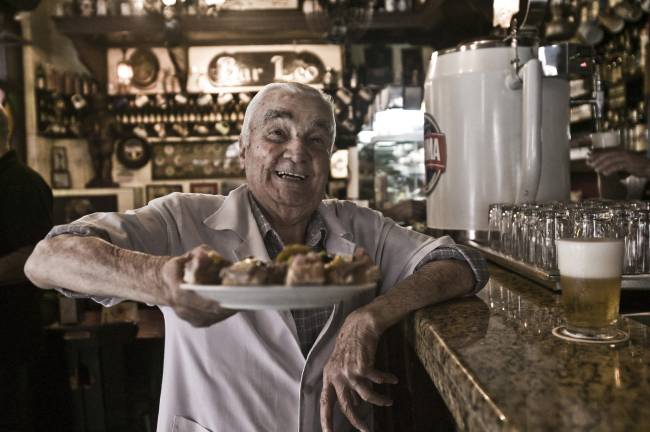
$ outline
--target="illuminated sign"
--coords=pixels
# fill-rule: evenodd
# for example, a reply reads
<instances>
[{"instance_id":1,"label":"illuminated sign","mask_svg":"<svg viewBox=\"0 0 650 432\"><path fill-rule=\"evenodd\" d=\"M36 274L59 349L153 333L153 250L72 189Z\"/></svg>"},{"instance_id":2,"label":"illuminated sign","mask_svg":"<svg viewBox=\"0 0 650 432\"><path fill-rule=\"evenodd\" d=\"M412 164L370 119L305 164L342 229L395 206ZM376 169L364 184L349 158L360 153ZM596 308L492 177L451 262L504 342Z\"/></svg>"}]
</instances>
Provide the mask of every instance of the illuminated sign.
<instances>
[{"instance_id":1,"label":"illuminated sign","mask_svg":"<svg viewBox=\"0 0 650 432\"><path fill-rule=\"evenodd\" d=\"M340 73L341 67L341 47L334 45L263 45L254 46L190 47L189 52L190 76L187 84L189 92L203 92L212 93L254 91L269 83L290 81L303 83L317 87L321 87L328 68Z\"/></svg>"},{"instance_id":2,"label":"illuminated sign","mask_svg":"<svg viewBox=\"0 0 650 432\"><path fill-rule=\"evenodd\" d=\"M262 85L273 82L286 81L294 81L306 84L315 84L320 83L325 72L325 66L319 57L309 52L293 52L286 51L275 53L271 52L229 53L216 55L210 62L208 66L207 76L211 84L218 87L250 85Z\"/></svg>"}]
</instances>

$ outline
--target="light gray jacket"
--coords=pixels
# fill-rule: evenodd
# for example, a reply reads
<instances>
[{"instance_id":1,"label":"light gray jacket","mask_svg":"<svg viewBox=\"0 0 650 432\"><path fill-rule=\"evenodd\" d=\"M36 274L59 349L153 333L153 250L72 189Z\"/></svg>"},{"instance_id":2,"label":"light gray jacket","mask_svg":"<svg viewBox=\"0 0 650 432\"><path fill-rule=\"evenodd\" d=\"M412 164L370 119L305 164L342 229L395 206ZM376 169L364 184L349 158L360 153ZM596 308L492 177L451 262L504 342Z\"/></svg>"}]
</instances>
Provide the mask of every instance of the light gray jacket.
<instances>
[{"instance_id":1,"label":"light gray jacket","mask_svg":"<svg viewBox=\"0 0 650 432\"><path fill-rule=\"evenodd\" d=\"M195 328L175 315L169 307L161 307L165 320L165 351L163 380L157 431L163 432L304 431L320 431L319 404L323 368L333 348L337 333L347 315L413 272L417 264L437 247L454 245L449 237L435 239L400 227L377 212L345 201L324 200L319 208L328 230L325 246L329 253L352 254L357 246L363 247L382 270L382 283L376 292L365 293L348 302L336 304L332 314L306 359L301 353L293 320L290 311L244 311L208 328ZM100 235L119 247L159 255L180 255L201 244L206 244L228 259L234 261L250 256L265 260L269 258L251 210L245 184L226 196L175 193L152 201L146 207L125 213L95 213L66 226L56 227L54 234L71 233ZM352 430L344 416L336 409L334 415L334 431ZM105 305L115 304L120 299L95 299ZM365 411L370 418L371 409L366 406Z\"/></svg>"}]
</instances>

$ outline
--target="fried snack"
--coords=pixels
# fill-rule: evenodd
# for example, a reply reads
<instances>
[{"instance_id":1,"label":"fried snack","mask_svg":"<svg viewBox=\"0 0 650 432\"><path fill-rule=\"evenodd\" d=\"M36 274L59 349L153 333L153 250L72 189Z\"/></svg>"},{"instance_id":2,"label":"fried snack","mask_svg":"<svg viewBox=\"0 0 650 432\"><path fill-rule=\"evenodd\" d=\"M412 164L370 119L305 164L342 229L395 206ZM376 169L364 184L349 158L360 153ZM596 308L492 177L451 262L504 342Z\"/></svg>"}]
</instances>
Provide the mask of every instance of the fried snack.
<instances>
[{"instance_id":1,"label":"fried snack","mask_svg":"<svg viewBox=\"0 0 650 432\"><path fill-rule=\"evenodd\" d=\"M306 254L297 254L292 256L289 262L286 279L286 285L321 285L326 282L324 266L321 255L315 252L310 252Z\"/></svg>"},{"instance_id":2,"label":"fried snack","mask_svg":"<svg viewBox=\"0 0 650 432\"><path fill-rule=\"evenodd\" d=\"M284 247L282 251L278 254L275 260L278 263L287 263L292 256L300 254L306 254L312 251L311 248L303 244L292 244Z\"/></svg>"},{"instance_id":3,"label":"fried snack","mask_svg":"<svg viewBox=\"0 0 650 432\"><path fill-rule=\"evenodd\" d=\"M345 257L337 255L331 262L325 265L327 283L335 285L348 285L372 283L377 282L381 276L379 269L372 261L370 257L366 255L355 257L349 256Z\"/></svg>"},{"instance_id":4,"label":"fried snack","mask_svg":"<svg viewBox=\"0 0 650 432\"><path fill-rule=\"evenodd\" d=\"M233 264L229 267L222 269L220 275L222 280L222 284L227 285L263 285L268 283L270 273L268 264L260 260L253 258L247 258Z\"/></svg>"},{"instance_id":5,"label":"fried snack","mask_svg":"<svg viewBox=\"0 0 650 432\"><path fill-rule=\"evenodd\" d=\"M276 285L284 285L287 273L288 263L273 263L268 263L268 271L267 284Z\"/></svg>"},{"instance_id":6,"label":"fried snack","mask_svg":"<svg viewBox=\"0 0 650 432\"><path fill-rule=\"evenodd\" d=\"M184 267L184 282L192 284L220 284L221 282L220 273L223 268L228 267L232 263L214 251L209 251L207 255L195 257L187 262Z\"/></svg>"}]
</instances>

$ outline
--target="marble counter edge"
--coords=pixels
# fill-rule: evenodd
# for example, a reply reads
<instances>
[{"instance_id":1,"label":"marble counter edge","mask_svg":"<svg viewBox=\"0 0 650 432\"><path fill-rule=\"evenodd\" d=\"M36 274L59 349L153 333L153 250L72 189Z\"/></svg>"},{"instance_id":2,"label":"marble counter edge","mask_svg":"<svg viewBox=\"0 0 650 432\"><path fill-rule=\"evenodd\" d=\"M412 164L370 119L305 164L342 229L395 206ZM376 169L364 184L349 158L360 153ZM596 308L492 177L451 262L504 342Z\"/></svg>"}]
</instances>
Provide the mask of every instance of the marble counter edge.
<instances>
[{"instance_id":1,"label":"marble counter edge","mask_svg":"<svg viewBox=\"0 0 650 432\"><path fill-rule=\"evenodd\" d=\"M410 327L408 338L424 368L447 405L458 426L458 430L479 431L512 431L517 430L508 421L505 415L490 398L456 354L436 331L433 325L427 320L423 311L419 311L414 313L407 325Z\"/></svg>"}]
</instances>

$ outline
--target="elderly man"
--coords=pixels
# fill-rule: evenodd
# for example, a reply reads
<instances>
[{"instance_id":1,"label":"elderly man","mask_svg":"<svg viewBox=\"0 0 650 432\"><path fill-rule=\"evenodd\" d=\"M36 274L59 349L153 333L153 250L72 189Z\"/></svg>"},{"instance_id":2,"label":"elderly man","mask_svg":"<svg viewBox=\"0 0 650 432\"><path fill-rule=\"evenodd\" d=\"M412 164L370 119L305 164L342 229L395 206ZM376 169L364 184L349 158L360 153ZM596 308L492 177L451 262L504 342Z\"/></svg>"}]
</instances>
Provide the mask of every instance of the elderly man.
<instances>
[{"instance_id":1,"label":"elderly man","mask_svg":"<svg viewBox=\"0 0 650 432\"><path fill-rule=\"evenodd\" d=\"M372 429L370 404L385 406L392 402L374 390L372 384L395 383L395 376L374 369L375 350L381 333L415 309L479 290L487 279L483 260L445 237L437 240L403 229L376 212L343 201L323 200L335 131L335 121L331 105L319 91L297 83L267 85L253 98L246 112L241 139L241 156L248 182L225 197L194 194L175 194L154 200L145 207L126 214L93 214L66 226L57 227L38 246L26 265L27 275L40 287L87 294L107 306L126 298L160 306L166 321L164 372L158 426L158 431L304 431L329 430ZM184 266L190 259L201 263L209 247L232 261L252 256L265 260L275 257L285 244L304 243L316 249L341 254L368 253L382 270L382 284L377 291L323 309L282 311L232 311L179 288Z\"/></svg>"}]
</instances>

